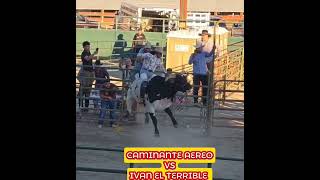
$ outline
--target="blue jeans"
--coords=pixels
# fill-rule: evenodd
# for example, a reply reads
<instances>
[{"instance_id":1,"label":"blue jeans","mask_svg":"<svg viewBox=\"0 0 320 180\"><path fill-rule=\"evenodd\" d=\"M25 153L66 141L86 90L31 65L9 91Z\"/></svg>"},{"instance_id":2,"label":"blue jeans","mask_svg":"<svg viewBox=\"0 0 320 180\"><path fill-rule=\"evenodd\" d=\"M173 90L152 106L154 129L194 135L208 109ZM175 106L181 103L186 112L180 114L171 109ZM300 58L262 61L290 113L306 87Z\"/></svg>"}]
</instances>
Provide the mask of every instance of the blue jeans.
<instances>
[{"instance_id":1,"label":"blue jeans","mask_svg":"<svg viewBox=\"0 0 320 180\"><path fill-rule=\"evenodd\" d=\"M154 73L142 68L140 72L140 75L144 73L147 75L148 81L152 76L153 74L154 76Z\"/></svg>"},{"instance_id":2,"label":"blue jeans","mask_svg":"<svg viewBox=\"0 0 320 180\"><path fill-rule=\"evenodd\" d=\"M102 125L103 125L106 114L106 109L109 109L114 110L115 108L115 102L110 100L101 100L101 109L99 119L99 124ZM110 123L113 123L115 118L115 113L114 111L110 111Z\"/></svg>"}]
</instances>

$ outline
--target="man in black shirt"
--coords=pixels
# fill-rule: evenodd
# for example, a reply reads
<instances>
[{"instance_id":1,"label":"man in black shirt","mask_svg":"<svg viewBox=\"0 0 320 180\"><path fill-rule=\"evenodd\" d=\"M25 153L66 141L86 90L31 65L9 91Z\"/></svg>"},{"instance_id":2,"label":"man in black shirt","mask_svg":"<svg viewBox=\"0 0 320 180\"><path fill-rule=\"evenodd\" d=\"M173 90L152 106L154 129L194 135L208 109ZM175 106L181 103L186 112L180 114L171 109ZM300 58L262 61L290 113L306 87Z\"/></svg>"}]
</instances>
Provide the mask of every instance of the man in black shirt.
<instances>
[{"instance_id":1,"label":"man in black shirt","mask_svg":"<svg viewBox=\"0 0 320 180\"><path fill-rule=\"evenodd\" d=\"M133 40L132 46L133 48L135 53L138 53L141 48L143 47L146 42L146 38L144 34L143 33L141 28L139 28L138 33L135 34Z\"/></svg>"},{"instance_id":2,"label":"man in black shirt","mask_svg":"<svg viewBox=\"0 0 320 180\"><path fill-rule=\"evenodd\" d=\"M91 90L95 76L92 60L97 58L94 56L98 53L97 49L92 55L90 52L90 44L88 41L84 41L82 45L84 50L81 55L82 65L83 65L82 68L79 73L80 79L80 96L83 97L83 95L87 98L91 97L90 96ZM86 109L83 110L86 112L89 110L87 109L89 106L89 99L85 99L85 105ZM81 107L83 107L83 104L81 100Z\"/></svg>"}]
</instances>

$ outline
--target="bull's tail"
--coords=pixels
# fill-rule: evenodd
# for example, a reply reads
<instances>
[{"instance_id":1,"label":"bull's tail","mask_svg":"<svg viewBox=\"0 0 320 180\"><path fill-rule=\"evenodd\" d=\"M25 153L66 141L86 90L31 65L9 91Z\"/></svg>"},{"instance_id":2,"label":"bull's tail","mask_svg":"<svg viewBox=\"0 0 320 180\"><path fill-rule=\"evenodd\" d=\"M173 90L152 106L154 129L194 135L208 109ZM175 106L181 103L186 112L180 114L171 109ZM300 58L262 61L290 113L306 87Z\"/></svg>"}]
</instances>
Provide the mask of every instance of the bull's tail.
<instances>
[{"instance_id":1,"label":"bull's tail","mask_svg":"<svg viewBox=\"0 0 320 180\"><path fill-rule=\"evenodd\" d=\"M135 99L132 95L131 90L130 88L127 93L126 102L127 106L127 110L129 114L132 114L132 106L135 101Z\"/></svg>"}]
</instances>

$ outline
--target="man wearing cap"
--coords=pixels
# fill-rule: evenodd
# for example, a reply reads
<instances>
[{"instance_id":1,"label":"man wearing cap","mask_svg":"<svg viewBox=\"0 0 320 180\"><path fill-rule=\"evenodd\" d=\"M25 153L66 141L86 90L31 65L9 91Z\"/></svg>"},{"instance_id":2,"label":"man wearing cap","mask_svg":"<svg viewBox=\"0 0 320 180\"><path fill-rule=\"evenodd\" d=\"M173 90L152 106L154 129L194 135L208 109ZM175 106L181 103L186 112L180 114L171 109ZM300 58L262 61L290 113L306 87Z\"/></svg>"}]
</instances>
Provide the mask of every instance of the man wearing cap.
<instances>
[{"instance_id":1,"label":"man wearing cap","mask_svg":"<svg viewBox=\"0 0 320 180\"><path fill-rule=\"evenodd\" d=\"M193 88L193 95L198 96L198 93L200 82L202 83L202 86L208 86L208 75L209 71L208 70L207 63L208 63L212 62L215 48L211 49L210 53L204 52L202 51L203 46L201 43L197 43L195 47L196 48L194 53L190 56L189 63L190 65L193 64L193 85L198 86ZM207 96L207 88L202 87L203 96ZM194 103L198 103L198 97L194 97ZM207 99L203 97L203 104L206 105Z\"/></svg>"},{"instance_id":2,"label":"man wearing cap","mask_svg":"<svg viewBox=\"0 0 320 180\"><path fill-rule=\"evenodd\" d=\"M155 71L160 72L166 73L166 71L163 65L161 60L162 54L162 48L158 47L154 49L155 55L149 54L151 53L147 53L142 57L144 58L142 67L140 72L141 76L140 77L144 79L150 80L150 78L154 75Z\"/></svg>"},{"instance_id":3,"label":"man wearing cap","mask_svg":"<svg viewBox=\"0 0 320 180\"><path fill-rule=\"evenodd\" d=\"M81 55L82 65L83 66L80 70L78 75L80 79L80 92L82 92L80 95L80 97L86 96L84 97L88 98L90 97L91 90L95 76L93 66L93 59L94 59L98 58L94 55L98 54L98 53L97 49L92 55L90 52L90 44L88 41L84 41L82 45L83 45L83 49L84 49ZM85 99L85 107L87 108L82 111L86 112L89 110L87 109L89 106L89 99ZM83 108L83 104L81 99L80 103Z\"/></svg>"}]
</instances>

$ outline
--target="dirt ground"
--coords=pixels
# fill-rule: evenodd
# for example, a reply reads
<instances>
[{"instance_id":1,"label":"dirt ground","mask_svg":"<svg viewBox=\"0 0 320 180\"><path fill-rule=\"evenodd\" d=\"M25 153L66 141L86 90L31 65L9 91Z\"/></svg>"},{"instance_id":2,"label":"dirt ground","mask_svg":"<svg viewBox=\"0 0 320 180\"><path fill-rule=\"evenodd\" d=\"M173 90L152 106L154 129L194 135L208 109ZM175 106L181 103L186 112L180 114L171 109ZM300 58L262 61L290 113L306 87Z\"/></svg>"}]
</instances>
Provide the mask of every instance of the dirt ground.
<instances>
[{"instance_id":1,"label":"dirt ground","mask_svg":"<svg viewBox=\"0 0 320 180\"><path fill-rule=\"evenodd\" d=\"M100 130L97 126L97 114L92 114L83 115L82 119L77 119L77 146L84 146L112 148L136 147L140 146L145 147L215 147L217 151L217 156L224 157L243 158L244 150L244 130L242 126L234 128L227 127L212 127L209 136L202 135L203 130L199 119L193 118L186 118L176 117L179 124L179 129L173 128L171 121L165 114L157 114L160 133L160 137L153 137L153 127L152 123L146 124L144 122L143 113L138 120L133 122L123 121L119 128L115 128L105 127ZM102 168L125 169L129 166L123 163L123 154L116 152L93 151L87 150L77 150L77 166L81 167ZM226 161L218 160L213 166L214 177L227 179L244 180L244 162ZM79 172L78 170L77 175L77 180L121 180L127 179L125 175L105 173ZM225 120L215 121L215 124L234 125L234 122ZM190 108L183 114L195 114L197 111ZM196 165L185 167L205 167L205 164ZM136 165L136 167L145 167L140 165ZM225 113L229 115L230 113Z\"/></svg>"},{"instance_id":2,"label":"dirt ground","mask_svg":"<svg viewBox=\"0 0 320 180\"><path fill-rule=\"evenodd\" d=\"M97 125L98 117L97 113L91 112L83 114L81 118L77 112L77 127L76 142L77 146L103 147L108 148L116 148L121 149L125 147L215 147L218 157L243 158L244 150L244 128L243 111L237 111L215 110L211 128L208 136L203 136L203 125L204 121L200 119L200 108L196 107L188 107L174 113L179 124L177 129L173 127L171 121L166 114L162 113L157 114L160 137L153 137L153 126L150 119L150 124L144 124L144 115L140 114L136 121L129 121L125 120L118 122L121 126L118 128L105 127L100 130ZM129 166L123 163L123 153L112 152L85 150L78 149L76 153L76 163L77 167L103 168L118 169L125 170ZM237 180L244 180L244 162L218 160L213 166L213 173L215 178L221 178ZM77 171L77 180L125 180L127 175L106 173L84 172ZM236 108L243 109L244 104L241 102L227 102L224 104L216 104L216 107L225 108ZM234 99L243 99L243 94L234 94L228 97ZM197 165L185 165L182 167L205 167L205 164ZM112 77L119 78L119 72L110 72ZM157 167L157 165L148 165L147 167ZM138 164L134 167L146 167ZM193 116L199 116L198 118Z\"/></svg>"}]
</instances>

